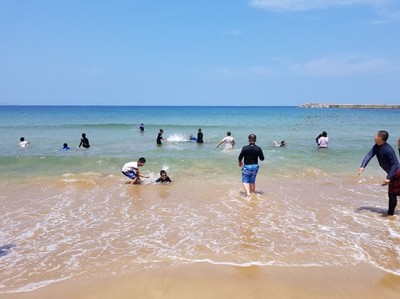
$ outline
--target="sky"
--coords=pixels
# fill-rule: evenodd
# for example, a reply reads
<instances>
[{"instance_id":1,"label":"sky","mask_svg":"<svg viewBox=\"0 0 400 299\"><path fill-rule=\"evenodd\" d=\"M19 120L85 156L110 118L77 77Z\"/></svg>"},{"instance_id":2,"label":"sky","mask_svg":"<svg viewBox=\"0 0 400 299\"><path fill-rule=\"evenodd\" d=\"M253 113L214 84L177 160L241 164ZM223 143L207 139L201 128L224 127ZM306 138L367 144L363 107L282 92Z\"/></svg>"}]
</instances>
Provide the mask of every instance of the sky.
<instances>
[{"instance_id":1,"label":"sky","mask_svg":"<svg viewBox=\"0 0 400 299\"><path fill-rule=\"evenodd\" d=\"M33 105L191 105L246 106L297 106L308 102L370 104L400 104L400 0L155 0L0 0L0 104Z\"/></svg>"}]
</instances>

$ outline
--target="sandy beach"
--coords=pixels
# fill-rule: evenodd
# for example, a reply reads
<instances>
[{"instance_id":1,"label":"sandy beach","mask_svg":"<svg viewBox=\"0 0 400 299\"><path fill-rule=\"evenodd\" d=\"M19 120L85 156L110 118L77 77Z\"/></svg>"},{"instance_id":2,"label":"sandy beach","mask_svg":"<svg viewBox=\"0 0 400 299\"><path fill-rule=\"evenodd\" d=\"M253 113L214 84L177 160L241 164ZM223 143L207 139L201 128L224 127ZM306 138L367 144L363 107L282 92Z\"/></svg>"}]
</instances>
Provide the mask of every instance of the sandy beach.
<instances>
[{"instance_id":1,"label":"sandy beach","mask_svg":"<svg viewBox=\"0 0 400 299\"><path fill-rule=\"evenodd\" d=\"M392 299L399 298L400 292L400 277L383 272L365 264L361 264L356 266L339 268L335 267L261 267L257 266L241 267L200 263L200 264L181 266L177 268L151 271L144 271L135 275L107 277L100 279L84 280L86 279L67 281L48 286L31 292L12 294L4 294L0 297L6 299L19 299L48 298L71 299L142 298L235 298L296 298L300 299L327 298L356 299L381 298Z\"/></svg>"},{"instance_id":2,"label":"sandy beach","mask_svg":"<svg viewBox=\"0 0 400 299\"><path fill-rule=\"evenodd\" d=\"M261 192L249 203L237 189L233 195L222 190L215 193L217 186L212 187L213 193L204 191L202 197L187 198L175 196L184 193L185 187L180 184L168 186L137 186L121 185L117 188L99 177L100 183L88 183L84 180L66 184L57 179L43 191L42 187L27 183L22 191L3 186L10 198L22 198L12 204L22 207L7 215L16 222L13 228L25 231L10 253L2 258L9 267L1 270L4 284L13 288L0 294L0 298L66 298L265 298L398 298L400 294L400 276L390 273L398 270L397 247L397 215L389 219L382 218L384 211L365 202L352 199L357 182L350 180L338 189L338 183L320 182L323 186L314 197L296 195L298 189L306 184L312 185L313 181L292 182L293 188L284 191L291 200L288 206L280 200L282 187L278 182L258 185ZM60 201L57 195L61 190L71 198L67 201ZM115 192L111 197L101 198L101 192ZM326 193L331 195L330 201L319 203ZM32 228L26 226L28 217L36 225ZM379 194L385 207L384 194ZM16 216L24 210L25 216ZM366 200L376 201L376 196ZM121 196L121 189L128 193ZM212 195L216 199L208 201ZM27 198L28 192L33 199ZM17 234L10 231L10 236Z\"/></svg>"}]
</instances>

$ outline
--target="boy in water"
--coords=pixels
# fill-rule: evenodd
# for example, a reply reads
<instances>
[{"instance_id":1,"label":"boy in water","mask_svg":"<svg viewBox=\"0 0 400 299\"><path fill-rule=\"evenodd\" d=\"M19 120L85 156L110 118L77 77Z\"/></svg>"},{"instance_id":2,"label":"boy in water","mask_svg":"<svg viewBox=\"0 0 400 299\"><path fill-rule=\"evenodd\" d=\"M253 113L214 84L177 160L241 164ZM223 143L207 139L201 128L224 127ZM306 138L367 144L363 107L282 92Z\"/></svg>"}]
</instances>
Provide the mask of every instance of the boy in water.
<instances>
[{"instance_id":1,"label":"boy in water","mask_svg":"<svg viewBox=\"0 0 400 299\"><path fill-rule=\"evenodd\" d=\"M163 131L164 133L163 129L160 129L158 134L157 137L156 142L159 146L160 145L163 143L161 142L165 140L162 135L163 135Z\"/></svg>"},{"instance_id":2,"label":"boy in water","mask_svg":"<svg viewBox=\"0 0 400 299\"><path fill-rule=\"evenodd\" d=\"M172 182L168 175L167 176L167 172L165 170L161 170L160 173L160 177L154 182L159 183L170 183Z\"/></svg>"},{"instance_id":3,"label":"boy in water","mask_svg":"<svg viewBox=\"0 0 400 299\"><path fill-rule=\"evenodd\" d=\"M142 122L139 127L139 131L142 132L144 132L144 125Z\"/></svg>"},{"instance_id":4,"label":"boy in water","mask_svg":"<svg viewBox=\"0 0 400 299\"><path fill-rule=\"evenodd\" d=\"M30 143L29 141L26 141L24 137L21 137L20 139L20 143L19 141L18 145L23 148L28 146Z\"/></svg>"},{"instance_id":5,"label":"boy in water","mask_svg":"<svg viewBox=\"0 0 400 299\"><path fill-rule=\"evenodd\" d=\"M145 176L140 173L139 168L140 167L144 166L144 165L146 162L145 158L141 157L137 162L129 162L124 165L122 169L122 173L126 176L132 180L131 183L131 184L135 184L139 182L140 182L140 177L143 177L148 178L148 176Z\"/></svg>"},{"instance_id":6,"label":"boy in water","mask_svg":"<svg viewBox=\"0 0 400 299\"><path fill-rule=\"evenodd\" d=\"M233 149L234 145L235 145L235 141L233 137L232 138L231 133L229 130L227 133L227 136L222 139L217 145L216 148L218 148L222 143L226 143L225 144L224 150L229 150Z\"/></svg>"},{"instance_id":7,"label":"boy in water","mask_svg":"<svg viewBox=\"0 0 400 299\"><path fill-rule=\"evenodd\" d=\"M285 140L282 140L280 144L276 141L273 141L274 146L279 147L286 147L286 143Z\"/></svg>"}]
</instances>

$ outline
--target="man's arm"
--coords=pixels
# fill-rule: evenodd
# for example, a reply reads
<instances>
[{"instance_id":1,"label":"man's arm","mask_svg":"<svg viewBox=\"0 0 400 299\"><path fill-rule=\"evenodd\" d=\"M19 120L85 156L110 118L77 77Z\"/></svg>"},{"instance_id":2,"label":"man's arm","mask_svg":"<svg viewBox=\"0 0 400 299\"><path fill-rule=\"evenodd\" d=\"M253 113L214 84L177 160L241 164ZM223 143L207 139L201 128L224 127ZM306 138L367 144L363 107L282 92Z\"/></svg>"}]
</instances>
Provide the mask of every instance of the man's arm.
<instances>
[{"instance_id":1,"label":"man's arm","mask_svg":"<svg viewBox=\"0 0 400 299\"><path fill-rule=\"evenodd\" d=\"M359 169L358 174L359 176L363 171L364 173L365 168L368 164L369 162L375 154L375 145L367 154L364 158Z\"/></svg>"},{"instance_id":2,"label":"man's arm","mask_svg":"<svg viewBox=\"0 0 400 299\"><path fill-rule=\"evenodd\" d=\"M242 150L239 155L238 160L239 166L242 167L243 165L243 164L242 160L244 156L243 149Z\"/></svg>"},{"instance_id":3,"label":"man's arm","mask_svg":"<svg viewBox=\"0 0 400 299\"><path fill-rule=\"evenodd\" d=\"M264 161L264 156L263 152L261 148L258 149L260 149L259 158L261 161Z\"/></svg>"}]
</instances>

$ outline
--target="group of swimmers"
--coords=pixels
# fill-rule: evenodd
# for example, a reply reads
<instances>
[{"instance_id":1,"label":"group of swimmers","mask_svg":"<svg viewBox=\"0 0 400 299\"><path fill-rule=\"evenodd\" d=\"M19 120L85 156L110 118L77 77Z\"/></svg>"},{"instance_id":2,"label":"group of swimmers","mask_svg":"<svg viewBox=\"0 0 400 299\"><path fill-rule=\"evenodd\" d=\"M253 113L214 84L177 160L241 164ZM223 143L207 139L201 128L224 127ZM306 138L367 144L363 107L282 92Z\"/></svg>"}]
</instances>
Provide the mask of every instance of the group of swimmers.
<instances>
[{"instance_id":1,"label":"group of swimmers","mask_svg":"<svg viewBox=\"0 0 400 299\"><path fill-rule=\"evenodd\" d=\"M140 177L148 178L148 176L145 176L140 172L139 167L143 167L147 160L143 157L140 157L137 162L133 162L135 161L125 163L122 169L122 173L127 177L131 179L131 184L136 184L140 182ZM231 136L231 132L227 131L227 136L218 143L216 147L217 148L223 143L225 143L225 149L228 150L233 149L235 142L234 138ZM172 182L170 178L165 170L160 170L160 177L154 182L159 183L170 183ZM198 143L203 143L203 134L200 127L197 134L197 138L194 138L191 134L188 140L195 141ZM161 146L163 140L166 140L162 136L163 132L165 132L161 128L157 136L156 143ZM144 129L143 123L139 128L142 133Z\"/></svg>"},{"instance_id":2,"label":"group of swimmers","mask_svg":"<svg viewBox=\"0 0 400 299\"><path fill-rule=\"evenodd\" d=\"M397 205L397 196L400 196L400 165L393 149L387 142L389 135L388 131L380 130L375 136L375 144L362 161L358 174L360 175L373 157L377 156L379 164L387 174L386 178L383 181L382 186L388 185L388 194L389 202L387 215L391 216L395 214L395 209ZM255 144L256 138L256 134L250 134L248 137L249 144L243 147L238 158L238 163L242 170L242 184L247 198L251 198L255 190L255 181L259 169L258 160L264 161L264 157L262 149ZM123 174L131 178L133 184L139 179L141 175L138 168L144 165L146 159L140 158L138 162L130 162L124 165ZM324 149L328 147L329 140L327 132L323 131L315 140L319 148ZM226 150L233 149L235 141L228 130L227 136L220 141L215 148L217 148L224 142ZM160 178L156 181L163 182L168 178L166 172L160 173ZM274 146L286 147L286 143L283 139L280 144L274 140ZM161 129L157 139L157 144L162 137L163 130ZM400 156L400 138L398 141L399 153ZM201 133L201 141L203 137L200 128L198 133Z\"/></svg>"},{"instance_id":3,"label":"group of swimmers","mask_svg":"<svg viewBox=\"0 0 400 299\"><path fill-rule=\"evenodd\" d=\"M397 198L400 194L400 165L396 155L392 147L386 142L389 137L388 131L380 130L375 136L375 145L367 154L361 164L359 171L359 175L363 172L371 159L376 155L380 166L388 174L381 185L389 185L388 193L389 201L388 215L394 215L395 208L397 204ZM258 170L258 160L264 161L264 156L261 148L255 145L256 137L253 133L248 136L249 144L243 147L238 158L239 165L242 169L242 183L247 197L251 197L255 190L255 181ZM131 184L135 184L139 183L141 177L149 178L141 174L139 170L146 162L145 158L141 157L137 162L131 162L125 163L122 169L122 173L126 176L131 179ZM221 144L225 143L225 150L232 150L236 143L229 130L226 135L216 146L217 149ZM315 140L319 148L327 148L329 139L325 130L315 138ZM160 170L160 177L155 181L158 183L168 183L172 182L165 170ZM83 132L79 147L90 148L89 140ZM21 136L19 146L23 148L28 146L31 143ZM200 127L197 136L196 142L203 143L203 134ZM160 144L163 139L162 135L164 131L161 128L157 137L157 144ZM283 139L280 144L274 140L274 146L286 147L286 143ZM62 150L69 150L68 144L64 143ZM140 124L139 130L144 133L144 125ZM400 138L398 144L400 156Z\"/></svg>"},{"instance_id":4,"label":"group of swimmers","mask_svg":"<svg viewBox=\"0 0 400 299\"><path fill-rule=\"evenodd\" d=\"M85 133L82 133L80 143L78 146L79 149L82 145L82 147L87 149L91 147L90 146L89 139L87 138ZM18 144L21 148L24 148L26 147L31 143L28 141L24 139L26 138L22 137L21 136L20 141ZM70 148L67 143L64 143L61 149L62 150L70 150Z\"/></svg>"},{"instance_id":5,"label":"group of swimmers","mask_svg":"<svg viewBox=\"0 0 400 299\"><path fill-rule=\"evenodd\" d=\"M189 141L194 141L198 143L204 143L203 136L203 134L201 128L198 129L197 138L192 135L189 136ZM163 138L164 129L160 129L158 134L156 140L157 145L161 145L163 143L161 142L166 140L167 139ZM143 132L142 130L141 132Z\"/></svg>"}]
</instances>

